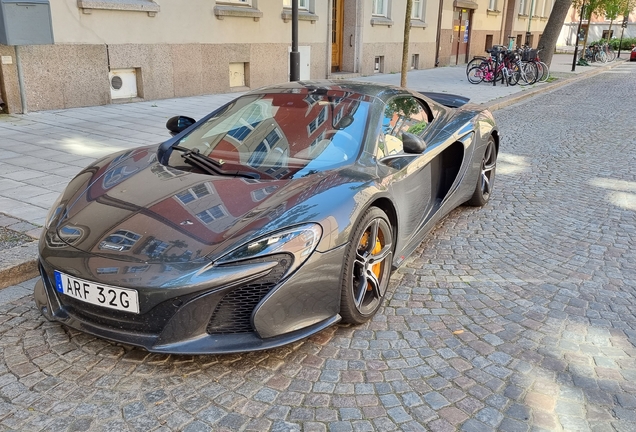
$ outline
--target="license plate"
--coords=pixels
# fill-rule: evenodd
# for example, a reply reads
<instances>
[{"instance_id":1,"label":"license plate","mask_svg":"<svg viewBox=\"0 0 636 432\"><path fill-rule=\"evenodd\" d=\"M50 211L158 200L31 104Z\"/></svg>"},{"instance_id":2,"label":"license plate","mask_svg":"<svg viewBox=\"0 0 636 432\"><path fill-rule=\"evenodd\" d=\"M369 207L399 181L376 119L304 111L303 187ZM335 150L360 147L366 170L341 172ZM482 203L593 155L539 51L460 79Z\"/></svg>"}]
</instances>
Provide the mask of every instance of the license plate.
<instances>
[{"instance_id":1,"label":"license plate","mask_svg":"<svg viewBox=\"0 0 636 432\"><path fill-rule=\"evenodd\" d=\"M55 285L58 292L87 303L126 312L139 313L139 309L138 294L136 290L124 288L120 288L96 283L73 277L55 270Z\"/></svg>"}]
</instances>

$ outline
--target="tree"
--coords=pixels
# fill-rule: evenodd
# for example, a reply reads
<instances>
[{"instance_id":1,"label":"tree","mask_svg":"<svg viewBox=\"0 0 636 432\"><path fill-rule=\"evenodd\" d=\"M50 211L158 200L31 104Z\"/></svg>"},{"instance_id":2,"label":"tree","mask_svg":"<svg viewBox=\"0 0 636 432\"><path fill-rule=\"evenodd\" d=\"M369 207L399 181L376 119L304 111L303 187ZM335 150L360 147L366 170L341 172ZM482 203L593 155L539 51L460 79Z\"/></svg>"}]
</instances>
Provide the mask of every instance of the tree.
<instances>
[{"instance_id":1,"label":"tree","mask_svg":"<svg viewBox=\"0 0 636 432\"><path fill-rule=\"evenodd\" d=\"M557 41L560 34L569 9L572 4L572 0L555 0L552 10L539 42L538 46L542 51L541 58L547 65L551 65L551 60L554 53Z\"/></svg>"},{"instance_id":2,"label":"tree","mask_svg":"<svg viewBox=\"0 0 636 432\"><path fill-rule=\"evenodd\" d=\"M574 0L574 4L577 8L581 7L581 1L583 1L584 5L584 12L583 19L588 21L589 24L592 15L596 14L600 15L604 12L606 0ZM587 46L587 42L589 31L585 33L583 44L583 50Z\"/></svg>"},{"instance_id":3,"label":"tree","mask_svg":"<svg viewBox=\"0 0 636 432\"><path fill-rule=\"evenodd\" d=\"M606 17L610 19L610 21L607 40L611 39L612 30L612 26L614 22L621 13L626 10L627 4L626 0L605 0L604 11Z\"/></svg>"},{"instance_id":4,"label":"tree","mask_svg":"<svg viewBox=\"0 0 636 432\"><path fill-rule=\"evenodd\" d=\"M411 24L412 4L412 0L407 0L404 30L402 61L401 70L401 74L400 87L406 87L407 83L407 76L408 58L409 44Z\"/></svg>"}]
</instances>

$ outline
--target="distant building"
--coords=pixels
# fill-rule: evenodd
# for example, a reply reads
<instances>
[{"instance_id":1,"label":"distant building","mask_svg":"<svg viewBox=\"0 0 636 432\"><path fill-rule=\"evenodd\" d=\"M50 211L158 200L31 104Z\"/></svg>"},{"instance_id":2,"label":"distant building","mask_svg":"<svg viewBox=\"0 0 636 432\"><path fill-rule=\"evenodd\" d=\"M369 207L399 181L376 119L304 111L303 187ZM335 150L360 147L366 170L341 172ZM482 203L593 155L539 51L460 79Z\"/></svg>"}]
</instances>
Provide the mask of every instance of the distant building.
<instances>
[{"instance_id":1,"label":"distant building","mask_svg":"<svg viewBox=\"0 0 636 432\"><path fill-rule=\"evenodd\" d=\"M621 25L624 19L624 15L620 15L613 22L605 16L592 15L591 20L583 20L579 38L581 44L586 33L588 34L588 43L597 41L601 39L620 38L623 31L623 38L632 38L636 37L636 12L632 12L628 17L627 26L623 29ZM576 42L576 36L580 18L580 8L576 8L572 6L569 11L564 23L561 33L557 42L557 48L560 46L574 46Z\"/></svg>"}]
</instances>

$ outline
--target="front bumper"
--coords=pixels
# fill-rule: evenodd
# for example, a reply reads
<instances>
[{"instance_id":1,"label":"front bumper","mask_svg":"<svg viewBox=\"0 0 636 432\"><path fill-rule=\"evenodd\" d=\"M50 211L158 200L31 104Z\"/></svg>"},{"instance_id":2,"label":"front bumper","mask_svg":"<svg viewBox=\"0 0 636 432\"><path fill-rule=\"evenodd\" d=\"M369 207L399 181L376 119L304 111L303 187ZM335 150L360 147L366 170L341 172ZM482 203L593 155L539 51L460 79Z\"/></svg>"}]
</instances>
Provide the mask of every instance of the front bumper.
<instances>
[{"instance_id":1,"label":"front bumper","mask_svg":"<svg viewBox=\"0 0 636 432\"><path fill-rule=\"evenodd\" d=\"M41 278L36 285L34 297L38 308L46 318L61 322L70 327L99 337L126 344L142 347L151 352L187 354L206 354L229 353L269 349L302 339L339 321L340 283L344 246L324 253L315 252L295 273L281 282L275 268L264 275L240 280L220 286L212 280L209 284L192 276L181 277L178 284L165 283L151 288L143 288L139 285L127 286L138 290L141 306L140 315L112 310L79 301L56 291L53 280L53 270L68 271L68 266L55 259L40 258ZM75 256L72 267L77 277L94 280L93 272L79 265L91 260Z\"/></svg>"}]
</instances>

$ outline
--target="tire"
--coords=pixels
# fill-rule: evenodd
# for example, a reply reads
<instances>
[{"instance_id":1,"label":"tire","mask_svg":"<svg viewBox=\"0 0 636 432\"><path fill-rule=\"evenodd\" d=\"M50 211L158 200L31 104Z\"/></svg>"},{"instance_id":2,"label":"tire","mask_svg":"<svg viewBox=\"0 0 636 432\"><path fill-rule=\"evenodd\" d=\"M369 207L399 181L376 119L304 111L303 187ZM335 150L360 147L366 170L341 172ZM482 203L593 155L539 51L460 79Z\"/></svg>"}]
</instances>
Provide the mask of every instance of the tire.
<instances>
[{"instance_id":1,"label":"tire","mask_svg":"<svg viewBox=\"0 0 636 432\"><path fill-rule=\"evenodd\" d=\"M537 65L538 71L541 75L538 80L540 82L546 82L548 79L550 75L549 70L549 68L546 63L542 62L538 62Z\"/></svg>"},{"instance_id":2,"label":"tire","mask_svg":"<svg viewBox=\"0 0 636 432\"><path fill-rule=\"evenodd\" d=\"M486 57L482 56L477 56L467 63L466 68L466 72L468 75L468 71L474 67L479 65L486 60Z\"/></svg>"},{"instance_id":3,"label":"tire","mask_svg":"<svg viewBox=\"0 0 636 432\"><path fill-rule=\"evenodd\" d=\"M518 84L520 80L520 74L519 67L515 64L511 64L511 65L508 71L509 75L508 76L508 80L507 84L513 86Z\"/></svg>"},{"instance_id":4,"label":"tire","mask_svg":"<svg viewBox=\"0 0 636 432\"><path fill-rule=\"evenodd\" d=\"M473 66L467 73L467 77L468 81L472 84L478 84L482 82L484 78L484 69L480 66Z\"/></svg>"},{"instance_id":5,"label":"tire","mask_svg":"<svg viewBox=\"0 0 636 432\"><path fill-rule=\"evenodd\" d=\"M537 67L535 63L531 62L522 62L521 67L522 72L520 76L519 83L521 85L532 85L537 81L538 75Z\"/></svg>"},{"instance_id":6,"label":"tire","mask_svg":"<svg viewBox=\"0 0 636 432\"><path fill-rule=\"evenodd\" d=\"M480 166L480 174L472 196L466 203L467 205L474 206L483 206L489 201L495 177L495 172L497 156L497 152L494 138L490 135Z\"/></svg>"},{"instance_id":7,"label":"tire","mask_svg":"<svg viewBox=\"0 0 636 432\"><path fill-rule=\"evenodd\" d=\"M391 274L393 250L393 230L387 215L377 207L370 207L354 228L345 254L341 284L341 301L340 314L344 322L354 324L361 324L370 320L381 306L385 296ZM369 242L369 238L375 237L375 244Z\"/></svg>"}]
</instances>

